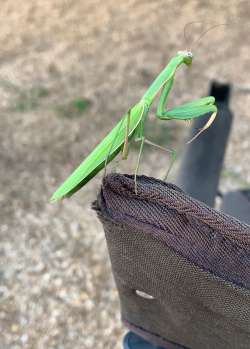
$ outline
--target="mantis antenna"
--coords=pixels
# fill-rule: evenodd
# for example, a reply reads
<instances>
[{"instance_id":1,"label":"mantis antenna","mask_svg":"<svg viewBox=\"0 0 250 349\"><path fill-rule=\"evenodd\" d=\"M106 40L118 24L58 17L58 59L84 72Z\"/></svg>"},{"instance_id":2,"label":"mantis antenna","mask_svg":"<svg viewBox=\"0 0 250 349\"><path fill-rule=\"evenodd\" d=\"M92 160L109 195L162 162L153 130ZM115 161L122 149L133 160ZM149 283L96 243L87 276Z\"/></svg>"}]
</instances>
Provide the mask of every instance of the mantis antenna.
<instances>
[{"instance_id":1,"label":"mantis antenna","mask_svg":"<svg viewBox=\"0 0 250 349\"><path fill-rule=\"evenodd\" d=\"M188 23L184 26L184 28L183 33L185 42L186 42L188 46L189 46L196 45L200 42L201 38L207 34L210 31L216 28L222 26L226 26L230 24L228 23L222 23L216 24L210 27L201 33L201 34L198 38L198 39L191 43L191 45L190 44L190 41L187 35L187 30L188 26L192 25L193 24L204 23L206 22L198 21L193 21Z\"/></svg>"}]
</instances>

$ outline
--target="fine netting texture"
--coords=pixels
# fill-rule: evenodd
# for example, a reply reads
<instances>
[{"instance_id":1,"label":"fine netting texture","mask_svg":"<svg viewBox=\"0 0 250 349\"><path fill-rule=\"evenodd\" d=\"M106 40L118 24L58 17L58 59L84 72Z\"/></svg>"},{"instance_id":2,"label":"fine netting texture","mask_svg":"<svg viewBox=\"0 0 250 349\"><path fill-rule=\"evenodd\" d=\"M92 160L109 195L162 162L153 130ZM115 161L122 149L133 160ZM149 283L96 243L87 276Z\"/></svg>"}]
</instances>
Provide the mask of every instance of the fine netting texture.
<instances>
[{"instance_id":1,"label":"fine netting texture","mask_svg":"<svg viewBox=\"0 0 250 349\"><path fill-rule=\"evenodd\" d=\"M241 348L250 348L250 227L229 216L219 212L188 196L176 186L145 176L138 176L137 181L137 194L135 190L133 176L117 174L111 174L105 178L97 201L94 206L104 226L113 271L120 297L122 318L126 325L152 341L166 348L210 348L226 349ZM150 300L138 296L134 290L140 290L154 297Z\"/></svg>"}]
</instances>

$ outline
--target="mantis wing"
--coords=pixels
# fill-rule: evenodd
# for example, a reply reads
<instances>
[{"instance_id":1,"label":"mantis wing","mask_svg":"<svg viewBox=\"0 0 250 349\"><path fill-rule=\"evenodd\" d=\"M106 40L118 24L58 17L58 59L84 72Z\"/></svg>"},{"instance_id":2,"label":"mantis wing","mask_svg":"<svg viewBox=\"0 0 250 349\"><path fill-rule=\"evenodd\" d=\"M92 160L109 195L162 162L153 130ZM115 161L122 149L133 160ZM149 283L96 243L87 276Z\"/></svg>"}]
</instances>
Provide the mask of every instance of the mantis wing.
<instances>
[{"instance_id":1,"label":"mantis wing","mask_svg":"<svg viewBox=\"0 0 250 349\"><path fill-rule=\"evenodd\" d=\"M106 136L87 157L75 170L56 191L55 191L50 200L55 201L64 197L68 197L75 193L100 171L105 165L105 163L109 163L117 154L120 150L124 142L127 129L127 123L126 121L128 113L126 113L119 122ZM131 137L139 124L143 116L145 108L143 103L140 102L130 109L130 117L128 137Z\"/></svg>"}]
</instances>

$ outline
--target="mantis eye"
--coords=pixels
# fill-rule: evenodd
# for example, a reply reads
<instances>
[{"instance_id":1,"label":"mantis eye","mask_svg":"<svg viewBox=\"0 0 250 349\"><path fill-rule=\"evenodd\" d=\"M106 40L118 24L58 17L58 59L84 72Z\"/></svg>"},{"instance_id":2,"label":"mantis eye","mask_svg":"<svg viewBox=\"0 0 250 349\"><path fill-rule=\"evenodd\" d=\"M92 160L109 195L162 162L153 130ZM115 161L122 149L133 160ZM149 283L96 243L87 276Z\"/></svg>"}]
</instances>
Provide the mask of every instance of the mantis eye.
<instances>
[{"instance_id":1,"label":"mantis eye","mask_svg":"<svg viewBox=\"0 0 250 349\"><path fill-rule=\"evenodd\" d=\"M189 58L193 58L193 55L191 51L178 51L178 54Z\"/></svg>"}]
</instances>

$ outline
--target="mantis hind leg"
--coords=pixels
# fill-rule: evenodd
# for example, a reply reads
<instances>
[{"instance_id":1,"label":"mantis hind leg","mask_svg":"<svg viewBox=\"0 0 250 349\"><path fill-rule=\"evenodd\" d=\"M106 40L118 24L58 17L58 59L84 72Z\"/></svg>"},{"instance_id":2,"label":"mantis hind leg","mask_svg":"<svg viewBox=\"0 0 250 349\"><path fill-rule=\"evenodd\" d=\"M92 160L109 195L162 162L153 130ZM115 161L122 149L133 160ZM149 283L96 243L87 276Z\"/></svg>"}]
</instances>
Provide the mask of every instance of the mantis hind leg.
<instances>
[{"instance_id":1,"label":"mantis hind leg","mask_svg":"<svg viewBox=\"0 0 250 349\"><path fill-rule=\"evenodd\" d=\"M141 157L145 141L146 141L144 136L140 137L142 138L138 138L134 140L137 142L141 141L139 153L137 159L137 161L135 171L134 177L135 191L136 196L137 194L137 178L139 167Z\"/></svg>"},{"instance_id":2,"label":"mantis hind leg","mask_svg":"<svg viewBox=\"0 0 250 349\"><path fill-rule=\"evenodd\" d=\"M143 136L135 139L135 142L141 142L139 153L138 155L136 167L134 176L135 188L135 192L137 195L137 178L139 167L140 161L142 154L143 148L145 143L149 145L153 146L166 152L170 153L171 157L171 162L166 174L163 179L165 181L167 178L169 174L176 159L177 155L175 150L166 148L159 145L147 139Z\"/></svg>"},{"instance_id":3,"label":"mantis hind leg","mask_svg":"<svg viewBox=\"0 0 250 349\"><path fill-rule=\"evenodd\" d=\"M122 159L125 160L127 159L128 155L129 138L130 121L131 111L130 109L127 114L127 121L125 133L123 149L122 150Z\"/></svg>"},{"instance_id":4,"label":"mantis hind leg","mask_svg":"<svg viewBox=\"0 0 250 349\"><path fill-rule=\"evenodd\" d=\"M163 179L165 182L173 166L175 161L176 161L177 155L176 151L173 149L169 149L161 146L146 139L145 142L145 143L150 145L167 152L170 153L171 159L171 161L168 169L166 174Z\"/></svg>"},{"instance_id":5,"label":"mantis hind leg","mask_svg":"<svg viewBox=\"0 0 250 349\"><path fill-rule=\"evenodd\" d=\"M125 132L124 141L122 149L122 160L126 160L128 156L129 137L130 121L131 113L131 109L129 109L127 113L127 114L124 115L123 122L127 121L126 126ZM112 149L118 134L122 125L122 122L120 126L117 130L116 136L114 138L106 157L105 162L104 173L103 177L107 176L106 175L106 170L109 157L112 151ZM118 161L117 159L116 164L117 166Z\"/></svg>"},{"instance_id":6,"label":"mantis hind leg","mask_svg":"<svg viewBox=\"0 0 250 349\"><path fill-rule=\"evenodd\" d=\"M117 130L116 134L111 144L106 157L105 160L104 170L103 179L106 175L108 160L112 151L114 145L118 135L123 123L128 116L128 114L125 114L124 118L123 116L123 121L120 125L120 126ZM129 129L129 125L128 123L128 127Z\"/></svg>"}]
</instances>

